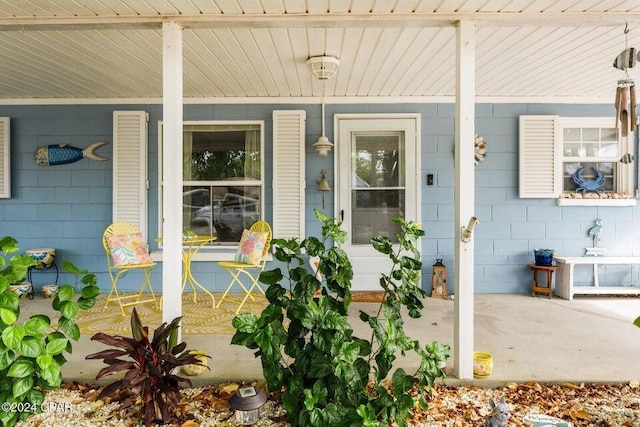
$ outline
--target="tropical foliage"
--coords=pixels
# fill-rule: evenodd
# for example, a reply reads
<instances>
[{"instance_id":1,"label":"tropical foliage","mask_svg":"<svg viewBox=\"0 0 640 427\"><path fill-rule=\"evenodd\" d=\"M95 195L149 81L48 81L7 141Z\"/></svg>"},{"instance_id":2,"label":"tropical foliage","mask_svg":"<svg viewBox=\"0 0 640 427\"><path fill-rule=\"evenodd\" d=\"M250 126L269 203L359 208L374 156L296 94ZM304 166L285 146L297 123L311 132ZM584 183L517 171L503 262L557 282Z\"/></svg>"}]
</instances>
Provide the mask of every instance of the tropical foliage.
<instances>
[{"instance_id":1,"label":"tropical foliage","mask_svg":"<svg viewBox=\"0 0 640 427\"><path fill-rule=\"evenodd\" d=\"M423 305L420 299L426 295L418 285L422 266L416 242L424 233L415 222L396 219L403 232L396 234L399 244L394 246L388 237L379 237L372 240L373 248L391 258L393 266L389 273L381 276L379 282L384 292L384 298L375 316L360 312L360 318L371 326L372 332L369 340L356 337L347 316L351 300L352 267L347 254L332 242L343 243L347 237L337 221L316 210L316 216L322 224L322 238L309 237L303 241L274 239L275 258L286 265L285 274L279 268L261 273L260 281L270 286L266 292L269 304L259 317L249 313L237 315L233 322L236 331L231 342L253 349L261 359L264 375L271 391L282 391L282 401L287 413L287 419L292 426L372 426L397 424L404 427L414 405L427 406L426 395L438 378L445 378L438 362L448 359L449 347L436 341L423 347L404 333L402 312L405 308L411 317L420 317ZM397 355L416 352L421 360L420 366L410 375L401 368L392 368ZM306 255L320 258L319 267L324 282L306 269Z\"/></svg>"},{"instance_id":2,"label":"tropical foliage","mask_svg":"<svg viewBox=\"0 0 640 427\"><path fill-rule=\"evenodd\" d=\"M60 318L53 320L45 314L34 314L19 325L20 305L18 296L9 290L10 284L22 282L29 268L37 263L28 255L19 253L18 241L8 236L0 238L0 379L0 402L6 405L0 413L0 424L4 427L11 426L20 420L25 420L32 412L41 412L45 391L59 387L62 380L61 367L66 361L64 353L72 353L72 340L77 341L81 335L76 320L78 310L92 308L100 292L95 275L79 269L69 261L62 262L63 270L73 275L76 283L60 285L57 295L52 301L52 308L60 313Z\"/></svg>"},{"instance_id":3,"label":"tropical foliage","mask_svg":"<svg viewBox=\"0 0 640 427\"><path fill-rule=\"evenodd\" d=\"M181 317L176 318L168 324L164 323L157 328L150 340L148 327L142 325L138 313L134 307L131 317L131 325L132 337L96 333L91 339L115 348L105 350L86 356L86 359L102 359L106 365L97 375L96 379L122 372L126 372L123 378L108 385L100 392L100 398L108 396L120 398L128 415L135 416L148 427L157 422L164 424L177 420L180 384L191 386L191 380L175 374L176 368L187 365L204 365L201 359L202 355L185 349L187 344L183 342L176 345L176 339ZM126 360L120 357L127 356Z\"/></svg>"}]
</instances>

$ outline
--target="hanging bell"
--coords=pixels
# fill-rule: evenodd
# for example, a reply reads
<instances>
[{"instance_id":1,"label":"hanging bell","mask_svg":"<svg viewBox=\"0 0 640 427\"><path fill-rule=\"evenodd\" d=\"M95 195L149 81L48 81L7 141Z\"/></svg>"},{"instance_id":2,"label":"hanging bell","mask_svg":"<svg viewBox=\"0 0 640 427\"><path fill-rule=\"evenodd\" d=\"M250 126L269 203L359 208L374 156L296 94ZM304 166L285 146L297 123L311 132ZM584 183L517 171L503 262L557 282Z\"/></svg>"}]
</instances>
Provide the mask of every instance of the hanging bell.
<instances>
[{"instance_id":1,"label":"hanging bell","mask_svg":"<svg viewBox=\"0 0 640 427\"><path fill-rule=\"evenodd\" d=\"M325 194L327 191L331 191L328 181L326 178L326 170L322 168L321 173L321 179L318 183L318 185L317 190L321 192L322 192L322 207L324 210L325 206Z\"/></svg>"}]
</instances>

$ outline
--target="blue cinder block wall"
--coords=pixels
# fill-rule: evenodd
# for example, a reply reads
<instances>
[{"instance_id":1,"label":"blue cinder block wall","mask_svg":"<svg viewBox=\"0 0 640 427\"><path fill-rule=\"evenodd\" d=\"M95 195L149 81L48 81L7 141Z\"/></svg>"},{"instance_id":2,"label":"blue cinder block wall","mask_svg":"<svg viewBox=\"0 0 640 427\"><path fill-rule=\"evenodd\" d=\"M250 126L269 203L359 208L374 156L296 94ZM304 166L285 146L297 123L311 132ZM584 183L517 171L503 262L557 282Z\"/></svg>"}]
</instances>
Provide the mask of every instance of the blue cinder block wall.
<instances>
[{"instance_id":1,"label":"blue cinder block wall","mask_svg":"<svg viewBox=\"0 0 640 427\"><path fill-rule=\"evenodd\" d=\"M86 159L68 165L38 167L32 159L37 146L64 143L83 148L96 141L110 142L96 151L104 157L112 158L112 113L116 110L143 110L149 112L149 236L152 250L157 250L158 210L158 121L162 119L162 105L84 105L0 106L0 116L11 117L11 163L12 199L0 199L0 235L15 236L22 248L55 247L58 253L58 266L65 259L98 274L101 287L107 291L109 283L101 240L102 232L111 221L112 161L97 162ZM518 116L525 114L557 114L563 116L614 116L612 105L523 104L478 104L476 110L476 132L484 137L489 149L486 160L475 167L475 212L480 221L475 234L475 288L477 293L526 293L530 291L531 274L526 265L533 261L533 248L552 248L564 256L580 256L591 242L586 233L597 217L604 222L601 245L607 247L609 255L640 255L640 207L557 207L555 199L519 199L518 194ZM326 106L326 133L333 140L333 115L340 113L379 113L408 112L421 114L422 223L427 235L422 241L424 288L430 287L430 273L436 254L441 253L449 270L449 289L453 292L454 208L454 104L336 104ZM234 104L230 105L185 105L184 120L263 120L265 124L265 217L271 221L272 115L273 110L301 109L306 111L306 182L317 182L320 169L325 168L332 186L334 173L333 152L326 158L318 156L311 146L321 133L320 105ZM229 281L227 273L220 271L213 262L194 262L193 272L211 290L222 290ZM321 195L313 185L307 185L306 233L317 235L320 231L312 210L321 208ZM615 267L602 271L601 282L626 283L637 281L637 271L630 275L628 267ZM53 280L53 271L43 271L32 278L36 289ZM154 286L160 290L161 268L160 264L153 276ZM325 212L332 214L335 208L329 192ZM592 280L588 272L578 271L578 282ZM426 186L426 174L434 174L434 186ZM61 274L61 284L70 281L69 275Z\"/></svg>"}]
</instances>

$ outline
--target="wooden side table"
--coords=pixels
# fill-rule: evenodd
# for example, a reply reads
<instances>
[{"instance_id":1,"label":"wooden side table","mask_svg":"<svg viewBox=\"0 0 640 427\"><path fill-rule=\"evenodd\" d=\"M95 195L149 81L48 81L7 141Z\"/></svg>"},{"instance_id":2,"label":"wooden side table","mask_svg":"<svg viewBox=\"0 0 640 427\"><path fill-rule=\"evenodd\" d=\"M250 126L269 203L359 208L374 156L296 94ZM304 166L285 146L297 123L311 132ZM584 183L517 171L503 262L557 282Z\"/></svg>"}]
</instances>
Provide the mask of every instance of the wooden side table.
<instances>
[{"instance_id":1,"label":"wooden side table","mask_svg":"<svg viewBox=\"0 0 640 427\"><path fill-rule=\"evenodd\" d=\"M557 269L558 267L554 265L548 266L542 266L534 264L529 264L528 267L533 271L532 292L532 296L536 296L537 292L538 293L548 294L547 295L550 300L552 296L552 286L553 274ZM546 286L539 286L541 285L538 281L538 273L540 272L546 273L547 279Z\"/></svg>"}]
</instances>

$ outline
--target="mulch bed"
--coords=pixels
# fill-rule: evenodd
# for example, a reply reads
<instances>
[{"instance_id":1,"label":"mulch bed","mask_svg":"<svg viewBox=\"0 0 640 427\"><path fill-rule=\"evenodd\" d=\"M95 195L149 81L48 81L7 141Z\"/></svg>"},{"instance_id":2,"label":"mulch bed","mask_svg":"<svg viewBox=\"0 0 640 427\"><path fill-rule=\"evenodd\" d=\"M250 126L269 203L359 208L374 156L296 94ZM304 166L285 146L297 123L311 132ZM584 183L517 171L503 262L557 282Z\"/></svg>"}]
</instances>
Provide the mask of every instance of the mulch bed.
<instances>
[{"instance_id":1,"label":"mulch bed","mask_svg":"<svg viewBox=\"0 0 640 427\"><path fill-rule=\"evenodd\" d=\"M488 388L468 386L435 385L428 410L415 410L411 423L415 426L438 426L483 427L490 410L488 401L492 397L496 402L504 396L511 410L510 426L525 426L522 420L525 415L536 413L557 417L575 426L640 427L640 381L634 381L628 384L576 384L568 383L544 385L533 382L523 384L509 383L497 388ZM92 426L136 426L136 420L124 415L118 403L109 399L98 399L99 388L73 382L48 393L46 399L60 409L32 416L19 426L55 427ZM238 384L231 383L199 388L187 388L182 391L181 420L171 427L237 426L227 399L237 390ZM272 394L264 408L263 415L257 426L286 426L284 410L279 406L278 394ZM256 387L265 385L257 382Z\"/></svg>"}]
</instances>

